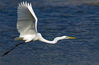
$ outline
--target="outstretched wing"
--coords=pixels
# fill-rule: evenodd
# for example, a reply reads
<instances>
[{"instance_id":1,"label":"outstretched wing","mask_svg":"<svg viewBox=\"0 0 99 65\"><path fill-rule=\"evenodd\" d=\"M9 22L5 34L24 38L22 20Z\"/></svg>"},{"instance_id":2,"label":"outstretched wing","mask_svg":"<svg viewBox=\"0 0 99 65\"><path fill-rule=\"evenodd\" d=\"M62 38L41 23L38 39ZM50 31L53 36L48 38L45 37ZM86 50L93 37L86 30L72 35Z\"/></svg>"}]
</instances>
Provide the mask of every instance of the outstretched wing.
<instances>
[{"instance_id":1,"label":"outstretched wing","mask_svg":"<svg viewBox=\"0 0 99 65\"><path fill-rule=\"evenodd\" d=\"M18 12L16 13L18 13L18 17L17 26L18 31L20 34L21 35L33 34L37 33L37 18L32 8L32 7L31 3L23 2L19 4L18 8Z\"/></svg>"}]
</instances>

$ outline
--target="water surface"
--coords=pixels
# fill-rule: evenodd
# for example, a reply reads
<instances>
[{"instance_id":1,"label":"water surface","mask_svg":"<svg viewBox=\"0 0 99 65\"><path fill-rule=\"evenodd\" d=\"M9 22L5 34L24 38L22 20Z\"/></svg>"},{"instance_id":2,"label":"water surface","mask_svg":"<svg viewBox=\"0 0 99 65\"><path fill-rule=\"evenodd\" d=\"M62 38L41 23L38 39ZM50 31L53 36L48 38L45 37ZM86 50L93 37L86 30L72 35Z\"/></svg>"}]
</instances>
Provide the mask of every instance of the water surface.
<instances>
[{"instance_id":1,"label":"water surface","mask_svg":"<svg viewBox=\"0 0 99 65\"><path fill-rule=\"evenodd\" d=\"M42 42L36 41L37 42L28 43L21 45L15 49L10 53L7 55L3 57L0 57L0 65L99 65L99 24L99 5L94 3L93 2L93 1L83 1L88 3L89 4L84 3L81 1L82 4L77 5L74 5L77 0L71 2L71 0L60 0L62 1L56 0L41 0L43 1L38 0L34 1L30 0L28 0L28 2L32 2L34 10L39 20L38 23L38 32L40 32L43 36L44 37L49 40L53 40L55 36L60 36L64 35L77 37L77 39L73 40L62 40L58 42L58 43L54 45L48 44ZM20 1L21 3L21 0L19 1L11 0L13 1L5 0L4 1L0 1L0 55L1 55L6 51L8 50L16 44L21 42L23 41L16 41L13 39L19 35L16 28L17 16L17 6ZM94 0L94 2L98 3L98 0Z\"/></svg>"}]
</instances>

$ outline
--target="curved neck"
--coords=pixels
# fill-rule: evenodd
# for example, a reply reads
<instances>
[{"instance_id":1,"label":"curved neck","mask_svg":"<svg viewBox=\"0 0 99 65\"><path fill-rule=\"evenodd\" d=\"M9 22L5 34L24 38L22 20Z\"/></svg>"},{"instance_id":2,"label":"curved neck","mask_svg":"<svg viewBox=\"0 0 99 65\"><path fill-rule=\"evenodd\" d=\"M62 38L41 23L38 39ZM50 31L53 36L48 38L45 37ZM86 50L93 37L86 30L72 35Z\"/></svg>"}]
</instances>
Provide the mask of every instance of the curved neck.
<instances>
[{"instance_id":1,"label":"curved neck","mask_svg":"<svg viewBox=\"0 0 99 65\"><path fill-rule=\"evenodd\" d=\"M53 39L55 40L51 41L45 39L40 35L39 34L39 39L40 41L52 44L58 43L57 42L57 41L67 38L65 36L57 37Z\"/></svg>"}]
</instances>

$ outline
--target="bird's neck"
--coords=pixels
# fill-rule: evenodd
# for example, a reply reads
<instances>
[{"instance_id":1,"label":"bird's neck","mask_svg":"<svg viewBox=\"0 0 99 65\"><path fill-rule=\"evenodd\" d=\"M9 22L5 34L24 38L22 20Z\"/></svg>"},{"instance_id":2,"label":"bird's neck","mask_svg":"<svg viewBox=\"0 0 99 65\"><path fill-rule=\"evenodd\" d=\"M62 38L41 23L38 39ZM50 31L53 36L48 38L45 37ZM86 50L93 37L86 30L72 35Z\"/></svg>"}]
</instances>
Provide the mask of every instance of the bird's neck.
<instances>
[{"instance_id":1,"label":"bird's neck","mask_svg":"<svg viewBox=\"0 0 99 65\"><path fill-rule=\"evenodd\" d=\"M41 34L39 36L39 40L46 43L54 44L58 42L60 40L65 39L65 36L57 37L53 39L55 40L51 41L47 40L43 38Z\"/></svg>"}]
</instances>

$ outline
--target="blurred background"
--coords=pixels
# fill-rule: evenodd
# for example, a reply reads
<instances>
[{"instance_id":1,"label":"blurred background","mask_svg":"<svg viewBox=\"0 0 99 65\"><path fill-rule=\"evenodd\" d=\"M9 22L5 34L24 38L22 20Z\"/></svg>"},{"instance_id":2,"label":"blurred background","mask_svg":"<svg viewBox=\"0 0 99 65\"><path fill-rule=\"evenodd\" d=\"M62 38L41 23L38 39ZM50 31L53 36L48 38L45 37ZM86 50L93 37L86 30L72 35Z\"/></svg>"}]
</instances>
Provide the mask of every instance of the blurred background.
<instances>
[{"instance_id":1,"label":"blurred background","mask_svg":"<svg viewBox=\"0 0 99 65\"><path fill-rule=\"evenodd\" d=\"M0 65L99 65L99 24L99 0L24 0L24 1L31 2L36 15L37 15L38 19L38 32L40 32L43 36L44 37L49 40L53 40L55 36L63 36L61 35L73 36L77 38L78 39L72 40L62 40L58 42L58 43L54 45L48 44L41 42L38 41L24 44L19 46L7 55L3 57L1 57L2 54L11 48L15 45L23 41L15 41L14 38L19 36L19 34L16 28L17 18L17 8L19 3L23 1L23 0L0 0Z\"/></svg>"}]
</instances>

